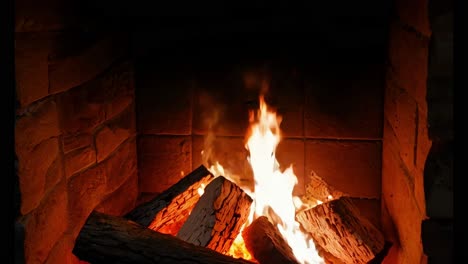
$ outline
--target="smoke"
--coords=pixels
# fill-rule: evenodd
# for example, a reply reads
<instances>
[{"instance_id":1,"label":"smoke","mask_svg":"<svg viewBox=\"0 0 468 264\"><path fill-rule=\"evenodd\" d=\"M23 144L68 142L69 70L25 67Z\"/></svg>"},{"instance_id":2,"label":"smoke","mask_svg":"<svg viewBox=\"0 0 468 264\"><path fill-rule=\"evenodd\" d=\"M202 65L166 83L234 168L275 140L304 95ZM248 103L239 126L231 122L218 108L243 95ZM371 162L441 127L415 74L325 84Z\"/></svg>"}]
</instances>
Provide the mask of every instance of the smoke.
<instances>
[{"instance_id":1,"label":"smoke","mask_svg":"<svg viewBox=\"0 0 468 264\"><path fill-rule=\"evenodd\" d=\"M202 156L202 162L205 167L209 168L214 165L216 159L214 156L214 145L216 138L215 130L219 123L223 110L222 108L211 95L204 91L202 91L199 98L199 105L203 107L201 115L202 116L204 129L206 129L207 133L204 138Z\"/></svg>"},{"instance_id":2,"label":"smoke","mask_svg":"<svg viewBox=\"0 0 468 264\"><path fill-rule=\"evenodd\" d=\"M201 115L205 135L203 139L203 150L201 154L201 158L202 164L206 167L216 176L221 175L229 179L237 184L246 191L253 190L254 184L252 170L247 160L248 152L245 148L244 152L236 148L232 149L231 142L235 140L234 138L220 138L217 132L225 128L225 121L223 117L227 110L226 106L220 98L224 98L217 93L223 92L222 90L212 89L200 91L198 104L200 105ZM256 112L259 107L259 95L266 95L269 91L270 79L265 68L258 68L254 70L245 70L240 77L244 81L240 83L244 87L238 87L238 91L242 92L242 97L246 99L246 107ZM225 146L228 140L230 146ZM249 131L245 131L247 136Z\"/></svg>"},{"instance_id":3,"label":"smoke","mask_svg":"<svg viewBox=\"0 0 468 264\"><path fill-rule=\"evenodd\" d=\"M259 69L251 70L246 71L243 75L243 80L245 89L249 92L253 92L257 95L257 99L259 95L266 95L268 94L271 81L271 75L268 70L266 66Z\"/></svg>"}]
</instances>

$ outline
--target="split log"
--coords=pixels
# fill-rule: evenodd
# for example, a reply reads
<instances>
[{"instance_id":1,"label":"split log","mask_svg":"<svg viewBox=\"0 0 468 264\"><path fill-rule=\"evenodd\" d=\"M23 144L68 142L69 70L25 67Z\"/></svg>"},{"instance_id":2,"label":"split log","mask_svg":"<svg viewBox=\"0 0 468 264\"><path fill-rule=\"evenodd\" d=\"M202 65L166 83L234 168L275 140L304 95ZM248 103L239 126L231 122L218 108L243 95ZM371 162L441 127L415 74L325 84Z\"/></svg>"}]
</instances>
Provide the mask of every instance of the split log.
<instances>
[{"instance_id":1,"label":"split log","mask_svg":"<svg viewBox=\"0 0 468 264\"><path fill-rule=\"evenodd\" d=\"M79 259L92 263L147 264L176 264L183 263L204 264L208 263L217 264L226 264L230 263L243 264L252 264L254 263L241 259L237 259L224 255L212 250L194 245L181 240L171 235L163 234L144 227L132 221L121 217L112 216L93 211L85 223L76 240L73 252Z\"/></svg>"},{"instance_id":2,"label":"split log","mask_svg":"<svg viewBox=\"0 0 468 264\"><path fill-rule=\"evenodd\" d=\"M228 252L234 240L240 232L240 229L249 216L251 204L253 200L241 189L236 185L222 176L217 176L205 189L204 193L192 211L189 217L177 234L178 238L196 245L203 246L224 254Z\"/></svg>"},{"instance_id":3,"label":"split log","mask_svg":"<svg viewBox=\"0 0 468 264\"><path fill-rule=\"evenodd\" d=\"M277 228L270 223L267 217L261 216L252 222L249 226L245 228L242 234L246 247L257 261L262 264L297 264L298 262L294 256L292 249L284 239Z\"/></svg>"},{"instance_id":4,"label":"split log","mask_svg":"<svg viewBox=\"0 0 468 264\"><path fill-rule=\"evenodd\" d=\"M296 216L301 225L312 237L316 243L326 251L330 253L345 263L366 263L372 260L384 248L384 238L381 232L366 218L361 215L358 209L353 203L351 199L346 197L341 197L340 199L334 200L317 206L311 209L298 213Z\"/></svg>"},{"instance_id":5,"label":"split log","mask_svg":"<svg viewBox=\"0 0 468 264\"><path fill-rule=\"evenodd\" d=\"M202 165L165 191L151 200L137 207L125 216L128 219L136 222L155 231L167 234L176 235L180 228L187 219L190 213L200 199L199 188L206 186L213 180L214 176Z\"/></svg>"},{"instance_id":6,"label":"split log","mask_svg":"<svg viewBox=\"0 0 468 264\"><path fill-rule=\"evenodd\" d=\"M319 245L316 244L315 247L320 257L322 257L325 263L326 264L347 264L341 260L325 250Z\"/></svg>"},{"instance_id":7,"label":"split log","mask_svg":"<svg viewBox=\"0 0 468 264\"><path fill-rule=\"evenodd\" d=\"M337 199L345 195L344 193L338 190L329 184L314 172L312 171L309 176L309 181L306 187L305 194L302 198L302 200L310 204L317 204L317 201L324 202Z\"/></svg>"}]
</instances>

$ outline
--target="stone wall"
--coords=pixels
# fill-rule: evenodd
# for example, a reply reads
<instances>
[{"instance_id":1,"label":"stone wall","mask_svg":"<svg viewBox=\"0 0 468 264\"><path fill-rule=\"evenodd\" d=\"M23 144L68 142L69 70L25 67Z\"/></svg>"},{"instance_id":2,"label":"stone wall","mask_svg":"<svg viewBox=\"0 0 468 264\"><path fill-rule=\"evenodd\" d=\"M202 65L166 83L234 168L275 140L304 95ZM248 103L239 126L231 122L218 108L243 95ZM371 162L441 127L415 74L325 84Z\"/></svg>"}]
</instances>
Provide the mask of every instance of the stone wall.
<instances>
[{"instance_id":1,"label":"stone wall","mask_svg":"<svg viewBox=\"0 0 468 264\"><path fill-rule=\"evenodd\" d=\"M423 251L421 235L421 224L426 217L425 180L427 157L432 145L428 130L428 115L431 105L427 100L428 81L428 63L431 32L428 13L428 1L395 1L395 16L390 27L388 55L389 64L387 69L385 95L382 164L382 222L386 237L393 245L384 263L427 263L427 257Z\"/></svg>"},{"instance_id":2,"label":"stone wall","mask_svg":"<svg viewBox=\"0 0 468 264\"><path fill-rule=\"evenodd\" d=\"M36 4L29 1L16 1L15 51L17 108L15 126L15 150L16 154L19 200L15 231L18 249L23 249L23 254L17 254L18 263L76 263L80 262L71 252L78 233L92 209L119 216L134 207L138 193L133 64L126 59L128 37L120 33L94 32L73 23L73 2L63 5L57 1L49 1Z\"/></svg>"}]
</instances>

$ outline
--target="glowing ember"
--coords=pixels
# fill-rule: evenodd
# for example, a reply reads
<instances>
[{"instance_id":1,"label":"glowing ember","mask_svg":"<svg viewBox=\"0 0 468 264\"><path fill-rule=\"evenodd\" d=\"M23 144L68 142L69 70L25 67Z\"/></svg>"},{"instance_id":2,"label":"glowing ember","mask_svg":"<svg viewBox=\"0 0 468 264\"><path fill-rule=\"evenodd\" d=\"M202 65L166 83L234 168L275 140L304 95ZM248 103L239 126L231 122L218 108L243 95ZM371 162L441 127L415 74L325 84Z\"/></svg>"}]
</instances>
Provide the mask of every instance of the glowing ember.
<instances>
[{"instance_id":1,"label":"glowing ember","mask_svg":"<svg viewBox=\"0 0 468 264\"><path fill-rule=\"evenodd\" d=\"M254 199L253 200L251 216L245 224L245 227L255 219L261 216L267 216L270 222L277 226L280 232L283 237L291 247L295 256L300 263L305 264L321 264L326 262L319 256L312 239L302 232L299 224L295 219L296 211L303 206L301 199L292 195L293 189L297 182L297 178L291 166L283 172L280 171L280 167L275 155L275 150L281 139L280 129L281 117L277 116L275 112L268 109L263 97L261 95L259 110L250 113L250 126L247 135L247 141L245 146L249 153L248 159L253 171L255 183L255 188L253 193L245 190L239 182L235 182ZM246 259L251 260L252 258L246 249L240 233L232 245L229 255ZM217 162L209 169L215 176L222 175L229 176L224 174L224 168Z\"/></svg>"},{"instance_id":2,"label":"glowing ember","mask_svg":"<svg viewBox=\"0 0 468 264\"><path fill-rule=\"evenodd\" d=\"M198 189L197 191L200 196L202 196L204 192L204 188L206 187L205 184L201 184L201 185Z\"/></svg>"},{"instance_id":3,"label":"glowing ember","mask_svg":"<svg viewBox=\"0 0 468 264\"><path fill-rule=\"evenodd\" d=\"M251 260L253 259L250 253L247 249L245 245L245 243L242 236L242 230L244 229L245 225L246 224L244 224L241 229L240 233L238 235L235 239L229 251L228 250L228 255L232 256L236 258L242 258L247 260Z\"/></svg>"}]
</instances>

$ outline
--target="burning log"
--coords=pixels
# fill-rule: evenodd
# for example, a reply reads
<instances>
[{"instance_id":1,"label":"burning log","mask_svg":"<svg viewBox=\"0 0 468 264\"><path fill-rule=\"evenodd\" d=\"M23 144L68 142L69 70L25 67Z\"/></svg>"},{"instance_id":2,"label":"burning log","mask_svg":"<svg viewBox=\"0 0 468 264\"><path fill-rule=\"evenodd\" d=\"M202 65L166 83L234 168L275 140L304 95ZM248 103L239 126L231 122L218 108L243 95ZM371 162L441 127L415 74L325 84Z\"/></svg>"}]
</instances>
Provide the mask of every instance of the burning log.
<instances>
[{"instance_id":1,"label":"burning log","mask_svg":"<svg viewBox=\"0 0 468 264\"><path fill-rule=\"evenodd\" d=\"M326 251L321 247L319 245L315 245L315 247L320 257L321 256L325 262L325 264L346 264L345 262Z\"/></svg>"},{"instance_id":2,"label":"burning log","mask_svg":"<svg viewBox=\"0 0 468 264\"><path fill-rule=\"evenodd\" d=\"M228 252L234 240L239 233L242 226L249 216L252 199L245 192L236 185L222 176L218 176L205 189L204 193L192 211L189 217L179 231L177 237L185 241L212 249L223 254Z\"/></svg>"},{"instance_id":3,"label":"burning log","mask_svg":"<svg viewBox=\"0 0 468 264\"><path fill-rule=\"evenodd\" d=\"M215 251L188 243L170 235L164 234L151 230L125 218L107 215L95 211L90 215L77 238L73 252L79 259L92 263L110 263L133 264L171 264L186 263L203 264L207 263L218 264L226 264L230 263L243 264L252 264L254 263L241 259L236 259L219 253Z\"/></svg>"},{"instance_id":4,"label":"burning log","mask_svg":"<svg viewBox=\"0 0 468 264\"><path fill-rule=\"evenodd\" d=\"M384 239L382 234L369 220L362 216L349 198L341 197L340 199L334 200L317 206L311 209L298 213L296 216L302 226L312 237L319 246L345 263L366 263L372 260L384 247Z\"/></svg>"},{"instance_id":5,"label":"burning log","mask_svg":"<svg viewBox=\"0 0 468 264\"><path fill-rule=\"evenodd\" d=\"M181 226L187 219L190 213L200 199L199 188L206 186L211 182L214 176L202 165L165 191L151 200L137 207L126 215L126 218L136 222L143 226L162 233L176 235Z\"/></svg>"},{"instance_id":6,"label":"burning log","mask_svg":"<svg viewBox=\"0 0 468 264\"><path fill-rule=\"evenodd\" d=\"M309 176L309 182L306 186L306 192L302 200L314 203L318 201L325 202L333 199L337 199L345 195L326 182L319 176L314 172L312 171Z\"/></svg>"},{"instance_id":7,"label":"burning log","mask_svg":"<svg viewBox=\"0 0 468 264\"><path fill-rule=\"evenodd\" d=\"M253 256L259 263L272 264L296 264L298 263L291 248L283 238L277 228L270 223L267 217L261 216L255 220L247 227L246 227L242 233L246 247Z\"/></svg>"}]
</instances>

